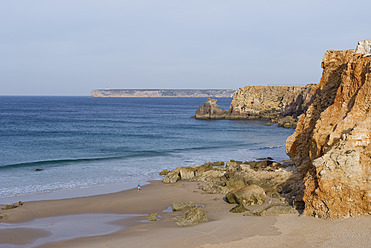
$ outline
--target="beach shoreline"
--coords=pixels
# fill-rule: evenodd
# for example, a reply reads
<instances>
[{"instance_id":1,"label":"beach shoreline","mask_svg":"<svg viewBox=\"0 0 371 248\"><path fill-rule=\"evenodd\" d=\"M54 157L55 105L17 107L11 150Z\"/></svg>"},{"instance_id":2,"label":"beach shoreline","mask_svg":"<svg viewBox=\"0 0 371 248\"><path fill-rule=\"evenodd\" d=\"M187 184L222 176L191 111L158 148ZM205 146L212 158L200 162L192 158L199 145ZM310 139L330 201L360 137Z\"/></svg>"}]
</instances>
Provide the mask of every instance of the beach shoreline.
<instances>
[{"instance_id":1,"label":"beach shoreline","mask_svg":"<svg viewBox=\"0 0 371 248\"><path fill-rule=\"evenodd\" d=\"M370 216L361 216L348 219L326 220L292 214L275 216L243 216L243 214L233 214L228 211L234 206L223 201L224 194L206 194L198 188L201 183L181 181L173 184L165 184L160 181L151 181L149 185L143 186L141 191L134 189L109 194L57 200L26 202L19 208L1 211L1 215L6 215L0 223L22 223L36 219L59 216L62 218L73 215L94 214L119 214L138 215L129 219L118 219L112 223L120 227L119 231L103 235L97 235L90 237L80 237L68 240L47 243L35 247L171 247L175 246L180 247L273 247L318 247L318 243L328 244L332 247L365 247L370 244L368 236L371 231L370 227L371 220ZM209 221L194 226L184 227L177 227L174 218L183 215L183 211L175 212L167 211L173 202L186 202L191 200L197 204L204 205ZM48 235L47 230L39 230L27 235L31 229L14 229L13 233L8 229L0 229L0 240L6 240L11 245L22 243L32 247L33 241ZM157 213L160 217L159 221L153 222L144 221L148 213ZM253 246L245 246L248 244L256 244ZM311 238L318 235L317 239ZM12 242L9 237L14 237Z\"/></svg>"}]
</instances>

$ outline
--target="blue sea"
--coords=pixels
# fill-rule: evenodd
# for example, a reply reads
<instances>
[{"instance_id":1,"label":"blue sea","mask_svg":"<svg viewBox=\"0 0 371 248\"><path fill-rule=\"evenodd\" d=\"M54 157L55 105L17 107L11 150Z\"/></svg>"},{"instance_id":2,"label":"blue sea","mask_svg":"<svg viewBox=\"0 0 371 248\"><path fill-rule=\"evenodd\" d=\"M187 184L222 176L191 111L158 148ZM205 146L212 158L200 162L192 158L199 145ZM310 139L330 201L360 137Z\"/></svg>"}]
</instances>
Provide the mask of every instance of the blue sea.
<instances>
[{"instance_id":1,"label":"blue sea","mask_svg":"<svg viewBox=\"0 0 371 248\"><path fill-rule=\"evenodd\" d=\"M212 161L249 160L270 156L278 161L288 158L285 152L285 140L295 130L280 128L275 125L265 126L265 121L241 120L198 120L190 118L195 112L199 105L205 102L206 98L107 98L71 97L0 96L0 198L33 194L129 183L135 184L161 178L158 174L163 168L173 169L179 166L188 166ZM228 109L232 98L222 98L217 101L221 108Z\"/></svg>"}]
</instances>

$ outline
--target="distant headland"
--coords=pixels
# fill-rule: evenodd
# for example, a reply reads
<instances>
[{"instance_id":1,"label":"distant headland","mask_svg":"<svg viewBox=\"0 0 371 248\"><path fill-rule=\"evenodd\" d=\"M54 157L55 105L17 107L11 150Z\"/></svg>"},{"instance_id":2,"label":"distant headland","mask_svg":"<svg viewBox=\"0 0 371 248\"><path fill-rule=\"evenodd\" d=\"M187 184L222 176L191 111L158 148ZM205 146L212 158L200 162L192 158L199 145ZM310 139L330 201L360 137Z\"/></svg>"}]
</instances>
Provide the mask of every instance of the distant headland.
<instances>
[{"instance_id":1,"label":"distant headland","mask_svg":"<svg viewBox=\"0 0 371 248\"><path fill-rule=\"evenodd\" d=\"M94 97L123 97L121 98L130 97L189 97L198 97L207 98L211 97L218 98L231 98L236 90L230 89L99 89L91 91L91 96Z\"/></svg>"}]
</instances>

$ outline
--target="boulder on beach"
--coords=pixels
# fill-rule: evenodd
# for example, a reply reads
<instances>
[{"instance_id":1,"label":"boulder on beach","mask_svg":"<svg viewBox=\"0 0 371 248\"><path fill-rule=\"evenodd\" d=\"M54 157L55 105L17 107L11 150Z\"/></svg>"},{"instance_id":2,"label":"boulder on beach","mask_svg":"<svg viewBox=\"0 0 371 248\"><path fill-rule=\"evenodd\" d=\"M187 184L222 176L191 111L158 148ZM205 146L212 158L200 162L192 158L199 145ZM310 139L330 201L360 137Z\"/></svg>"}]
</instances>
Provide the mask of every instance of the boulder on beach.
<instances>
[{"instance_id":1,"label":"boulder on beach","mask_svg":"<svg viewBox=\"0 0 371 248\"><path fill-rule=\"evenodd\" d=\"M245 208L243 204L239 204L237 205L230 210L229 212L236 213L242 213L247 211L251 211L249 209Z\"/></svg>"},{"instance_id":2,"label":"boulder on beach","mask_svg":"<svg viewBox=\"0 0 371 248\"><path fill-rule=\"evenodd\" d=\"M176 224L179 226L185 226L194 225L203 222L207 222L208 220L205 209L201 206L197 206L197 207L192 208L184 213L184 215L178 218L177 217Z\"/></svg>"},{"instance_id":3,"label":"boulder on beach","mask_svg":"<svg viewBox=\"0 0 371 248\"><path fill-rule=\"evenodd\" d=\"M257 209L256 210L245 213L244 216L267 216L283 214L298 214L298 212L292 207L286 204L276 203L265 207Z\"/></svg>"},{"instance_id":4,"label":"boulder on beach","mask_svg":"<svg viewBox=\"0 0 371 248\"><path fill-rule=\"evenodd\" d=\"M180 179L183 180L190 180L194 178L195 176L195 172L194 168L190 167L180 167L179 173L180 175Z\"/></svg>"},{"instance_id":5,"label":"boulder on beach","mask_svg":"<svg viewBox=\"0 0 371 248\"><path fill-rule=\"evenodd\" d=\"M172 211L181 211L187 209L193 208L195 207L195 203L191 201L189 202L181 202L173 203L172 206Z\"/></svg>"},{"instance_id":6,"label":"boulder on beach","mask_svg":"<svg viewBox=\"0 0 371 248\"><path fill-rule=\"evenodd\" d=\"M158 220L158 216L157 213L150 213L152 214L148 214L147 219L146 217L147 221L157 221Z\"/></svg>"},{"instance_id":7,"label":"boulder on beach","mask_svg":"<svg viewBox=\"0 0 371 248\"><path fill-rule=\"evenodd\" d=\"M179 168L178 168L174 170L169 172L165 177L163 180L163 183L165 183L169 184L177 182L179 180L180 180L179 172Z\"/></svg>"},{"instance_id":8,"label":"boulder on beach","mask_svg":"<svg viewBox=\"0 0 371 248\"><path fill-rule=\"evenodd\" d=\"M251 185L235 190L234 190L228 193L225 198L228 203L233 204L242 204L246 206L253 205L260 205L264 203L265 201L266 195L264 190L260 187L256 185Z\"/></svg>"}]
</instances>

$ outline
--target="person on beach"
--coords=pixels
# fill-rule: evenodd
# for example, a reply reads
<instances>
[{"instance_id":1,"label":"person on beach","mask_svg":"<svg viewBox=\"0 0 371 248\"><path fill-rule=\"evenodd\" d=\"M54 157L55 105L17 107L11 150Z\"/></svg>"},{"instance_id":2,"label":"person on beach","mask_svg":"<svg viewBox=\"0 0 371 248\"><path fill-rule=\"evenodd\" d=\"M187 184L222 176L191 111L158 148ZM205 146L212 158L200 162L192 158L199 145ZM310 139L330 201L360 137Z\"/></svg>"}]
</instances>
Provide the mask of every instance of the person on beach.
<instances>
[{"instance_id":1,"label":"person on beach","mask_svg":"<svg viewBox=\"0 0 371 248\"><path fill-rule=\"evenodd\" d=\"M139 183L138 185L138 191L142 190L141 189L141 187Z\"/></svg>"}]
</instances>

